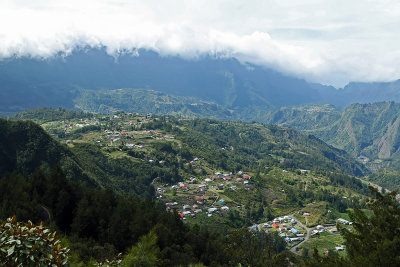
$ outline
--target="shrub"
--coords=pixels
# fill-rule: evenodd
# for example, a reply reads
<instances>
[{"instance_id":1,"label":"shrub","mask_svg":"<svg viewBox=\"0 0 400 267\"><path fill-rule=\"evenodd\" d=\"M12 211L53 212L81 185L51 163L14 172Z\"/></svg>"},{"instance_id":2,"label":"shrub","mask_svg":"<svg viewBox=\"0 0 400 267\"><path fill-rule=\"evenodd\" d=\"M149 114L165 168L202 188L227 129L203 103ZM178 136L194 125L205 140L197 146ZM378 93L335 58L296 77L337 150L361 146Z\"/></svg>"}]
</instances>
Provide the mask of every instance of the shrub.
<instances>
[{"instance_id":1,"label":"shrub","mask_svg":"<svg viewBox=\"0 0 400 267\"><path fill-rule=\"evenodd\" d=\"M68 255L69 249L61 247L60 240L55 238L56 232L52 232L41 223L40 225L36 226L30 221L27 223L17 222L15 216L8 219L0 225L0 266L50 266L54 265L61 266L68 266Z\"/></svg>"}]
</instances>

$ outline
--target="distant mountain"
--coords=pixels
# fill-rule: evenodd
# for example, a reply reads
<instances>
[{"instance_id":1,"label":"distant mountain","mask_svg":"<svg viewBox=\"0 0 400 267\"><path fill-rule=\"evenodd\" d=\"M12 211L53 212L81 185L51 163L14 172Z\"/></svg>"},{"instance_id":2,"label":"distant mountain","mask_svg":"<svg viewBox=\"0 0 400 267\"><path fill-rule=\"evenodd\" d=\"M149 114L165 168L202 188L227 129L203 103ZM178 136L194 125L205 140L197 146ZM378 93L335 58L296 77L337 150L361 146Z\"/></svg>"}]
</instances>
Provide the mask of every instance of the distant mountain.
<instances>
[{"instance_id":1,"label":"distant mountain","mask_svg":"<svg viewBox=\"0 0 400 267\"><path fill-rule=\"evenodd\" d=\"M118 111L124 111L133 113L165 115L175 115L187 117L200 117L227 120L233 119L233 110L230 110L221 105L194 97L184 96L177 96L171 95L158 91L147 89L138 89L122 88L124 89L105 90L94 90L80 89L74 101L76 107L81 110L98 113L111 114Z\"/></svg>"},{"instance_id":2,"label":"distant mountain","mask_svg":"<svg viewBox=\"0 0 400 267\"><path fill-rule=\"evenodd\" d=\"M74 108L73 100L77 95L77 89L83 88L93 90L127 88L139 88L150 89L176 96L187 96L197 98L230 108L259 108L266 110L276 106L295 105L319 102L321 98L320 92L326 90L335 91L333 87L309 84L304 80L283 75L275 71L252 65L245 65L232 58L215 58L207 56L191 60L186 60L179 57L162 57L153 52L139 50L140 56L122 55L116 59L108 55L104 50L77 51L68 57L56 57L46 60L23 58L10 59L0 62L0 111L4 114L41 106Z\"/></svg>"},{"instance_id":3,"label":"distant mountain","mask_svg":"<svg viewBox=\"0 0 400 267\"><path fill-rule=\"evenodd\" d=\"M390 102L381 102L370 104L354 104L341 111L338 110L331 106L326 106L285 107L271 112L270 111L267 122L295 128L317 136L326 142L336 147L344 150L364 161L373 169L390 166L394 168L400 169L400 103Z\"/></svg>"},{"instance_id":4,"label":"distant mountain","mask_svg":"<svg viewBox=\"0 0 400 267\"><path fill-rule=\"evenodd\" d=\"M400 102L400 79L392 82L374 82L370 83L352 82L347 85L341 90L338 91L334 105L335 104L339 106L347 106L353 103L361 103L366 104L375 102L390 101Z\"/></svg>"},{"instance_id":5,"label":"distant mountain","mask_svg":"<svg viewBox=\"0 0 400 267\"><path fill-rule=\"evenodd\" d=\"M193 117L209 117L213 118L263 122L267 120L267 112L280 107L328 103L343 108L353 103L367 103L386 100L400 101L400 81L385 83L350 83L341 90L286 75L267 68L249 64L243 64L233 58L221 58L205 56L194 59L186 59L176 56L161 56L154 52L141 50L138 55L123 54L116 58L109 55L102 49L75 50L71 55L65 56L60 55L44 60L28 58L14 58L0 61L0 115L8 115L28 109L42 106L72 108L94 111L109 112L119 109L131 112L170 114ZM161 107L154 107L150 105L138 106L137 104L150 103L155 100ZM127 99L121 98L121 88L125 90L123 94ZM136 92L127 92L127 87ZM134 103L128 103L130 98ZM140 100L136 101L137 96Z\"/></svg>"},{"instance_id":6,"label":"distant mountain","mask_svg":"<svg viewBox=\"0 0 400 267\"><path fill-rule=\"evenodd\" d=\"M277 124L282 126L296 128L294 129L305 131L317 130L328 126L340 118L342 112L334 106L327 104L324 105L309 105L293 107L284 107L276 109L269 111L265 117L265 122L272 124Z\"/></svg>"},{"instance_id":7,"label":"distant mountain","mask_svg":"<svg viewBox=\"0 0 400 267\"><path fill-rule=\"evenodd\" d=\"M370 103L386 101L391 101L400 102L400 79L392 82L351 82L344 87L337 90L327 90L326 87L322 87L318 84L311 84L318 93L320 103L327 103L343 108L355 103L367 104Z\"/></svg>"}]
</instances>

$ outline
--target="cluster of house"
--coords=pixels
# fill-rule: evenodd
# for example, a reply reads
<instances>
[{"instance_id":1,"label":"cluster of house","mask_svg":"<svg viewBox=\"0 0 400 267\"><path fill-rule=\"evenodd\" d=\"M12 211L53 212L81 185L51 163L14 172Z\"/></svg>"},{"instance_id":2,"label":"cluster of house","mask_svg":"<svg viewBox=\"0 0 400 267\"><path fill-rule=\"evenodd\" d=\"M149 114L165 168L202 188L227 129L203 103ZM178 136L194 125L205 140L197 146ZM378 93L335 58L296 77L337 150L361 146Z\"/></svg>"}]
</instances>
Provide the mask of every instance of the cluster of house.
<instances>
[{"instance_id":1,"label":"cluster of house","mask_svg":"<svg viewBox=\"0 0 400 267\"><path fill-rule=\"evenodd\" d=\"M111 140L111 143L119 141L121 136L127 136L127 133L123 131L121 132L113 132L109 130L105 130L105 132L107 136L107 138Z\"/></svg>"},{"instance_id":2,"label":"cluster of house","mask_svg":"<svg viewBox=\"0 0 400 267\"><path fill-rule=\"evenodd\" d=\"M315 230L314 228L311 232L312 237L314 235L316 235L322 233L326 231L325 227L321 225L317 225Z\"/></svg>"},{"instance_id":3,"label":"cluster of house","mask_svg":"<svg viewBox=\"0 0 400 267\"><path fill-rule=\"evenodd\" d=\"M206 201L202 198L198 198L196 202L198 204L190 205L186 204L182 205L182 209L176 213L185 221L188 216L193 217L197 216L195 215L203 212L209 216L207 217L211 217L213 213L224 212L228 212L230 208L228 206L214 207L208 207L210 208L205 207L201 208L201 207L205 202ZM170 203L166 203L167 211L170 211L174 209L176 210L180 209L180 206L178 202L168 202ZM220 203L224 203L222 202L220 201Z\"/></svg>"},{"instance_id":4,"label":"cluster of house","mask_svg":"<svg viewBox=\"0 0 400 267\"><path fill-rule=\"evenodd\" d=\"M280 232L279 235L284 238L288 243L297 242L304 240L304 233L302 233L299 226L295 226L297 225L297 221L293 218L290 216L282 216L284 217L279 217L269 222L264 223L259 225L254 225L250 228L253 230L264 230L265 232L278 231Z\"/></svg>"},{"instance_id":5,"label":"cluster of house","mask_svg":"<svg viewBox=\"0 0 400 267\"><path fill-rule=\"evenodd\" d=\"M216 181L222 181L231 183L234 182L242 183L246 186L250 185L249 184L249 181L252 177L247 174L245 174L241 171L239 171L237 176L232 174L233 173L227 173L223 174L219 172L216 172L215 174L204 180L206 183L210 183ZM232 185L229 188L232 190L236 190L238 186ZM223 190L224 184L218 184L219 190Z\"/></svg>"},{"instance_id":6,"label":"cluster of house","mask_svg":"<svg viewBox=\"0 0 400 267\"><path fill-rule=\"evenodd\" d=\"M198 184L197 187L200 191L206 191L206 190L208 186L207 184L209 184L213 182L222 182L215 186L217 190L223 190L227 188L231 189L232 190L237 190L237 186L231 183L233 182L237 182L245 184L243 185L248 185L249 183L250 176L241 172L237 173L243 177L238 177L234 178L232 174L233 173L225 174L224 174L217 172L215 174L204 179L205 184ZM172 184L171 189L175 190L182 189L183 191L187 191L189 190L188 186L183 183L185 182L178 182L177 185L173 185ZM199 182L196 178L190 177L190 179L186 181L189 184L196 184ZM198 158L195 158L194 161L199 160ZM230 182L229 187L226 182Z\"/></svg>"},{"instance_id":7,"label":"cluster of house","mask_svg":"<svg viewBox=\"0 0 400 267\"><path fill-rule=\"evenodd\" d=\"M182 210L177 202L172 202L166 203L167 211L174 209L179 210L178 214L184 221L189 216L193 217L197 214L203 212L210 217L215 213L224 213L229 212L230 208L225 205L225 199L216 199L213 203L209 203L209 207L205 207L206 201L205 197L208 187L212 187L217 190L222 190L226 189L237 190L238 187L237 182L247 185L251 176L240 171L239 171L237 176L230 173L224 174L216 171L214 175L209 176L203 180L204 184L199 182L197 178L191 177L185 182L179 182L176 184L171 186L171 189L175 191L179 191L183 192L192 191L194 195L198 196L194 198L196 203L193 205L182 204ZM160 195L166 191L161 188L157 188L157 193ZM196 162L200 160L199 158L194 158L193 161ZM214 204L219 204L215 206Z\"/></svg>"}]
</instances>

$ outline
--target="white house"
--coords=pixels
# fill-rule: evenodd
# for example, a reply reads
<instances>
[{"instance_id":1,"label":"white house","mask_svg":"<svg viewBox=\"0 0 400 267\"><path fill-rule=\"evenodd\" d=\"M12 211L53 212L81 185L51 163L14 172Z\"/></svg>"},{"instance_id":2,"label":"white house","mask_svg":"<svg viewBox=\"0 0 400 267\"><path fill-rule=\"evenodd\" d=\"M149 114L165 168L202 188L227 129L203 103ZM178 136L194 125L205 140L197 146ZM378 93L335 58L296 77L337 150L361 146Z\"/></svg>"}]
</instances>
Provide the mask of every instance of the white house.
<instances>
[{"instance_id":1,"label":"white house","mask_svg":"<svg viewBox=\"0 0 400 267\"><path fill-rule=\"evenodd\" d=\"M218 210L217 208L209 208L208 211L210 213L212 213Z\"/></svg>"}]
</instances>

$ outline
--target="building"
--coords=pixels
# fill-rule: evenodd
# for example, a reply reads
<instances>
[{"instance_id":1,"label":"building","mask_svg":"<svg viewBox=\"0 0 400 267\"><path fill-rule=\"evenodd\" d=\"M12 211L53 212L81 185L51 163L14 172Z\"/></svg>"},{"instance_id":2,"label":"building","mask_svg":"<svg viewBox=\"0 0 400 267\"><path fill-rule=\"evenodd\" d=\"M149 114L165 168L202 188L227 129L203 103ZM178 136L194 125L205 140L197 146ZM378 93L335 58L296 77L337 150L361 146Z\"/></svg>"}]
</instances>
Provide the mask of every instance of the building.
<instances>
[{"instance_id":1,"label":"building","mask_svg":"<svg viewBox=\"0 0 400 267\"><path fill-rule=\"evenodd\" d=\"M349 225L350 223L350 222L344 219L340 218L339 217L338 222L341 223L345 225Z\"/></svg>"},{"instance_id":2,"label":"building","mask_svg":"<svg viewBox=\"0 0 400 267\"><path fill-rule=\"evenodd\" d=\"M291 228L291 231L292 233L298 235L296 234L300 234L300 230L299 230L295 228Z\"/></svg>"},{"instance_id":3,"label":"building","mask_svg":"<svg viewBox=\"0 0 400 267\"><path fill-rule=\"evenodd\" d=\"M198 198L197 201L198 204L204 204L205 200L202 198Z\"/></svg>"},{"instance_id":4,"label":"building","mask_svg":"<svg viewBox=\"0 0 400 267\"><path fill-rule=\"evenodd\" d=\"M210 213L212 213L218 210L217 208L209 208L208 211Z\"/></svg>"}]
</instances>

